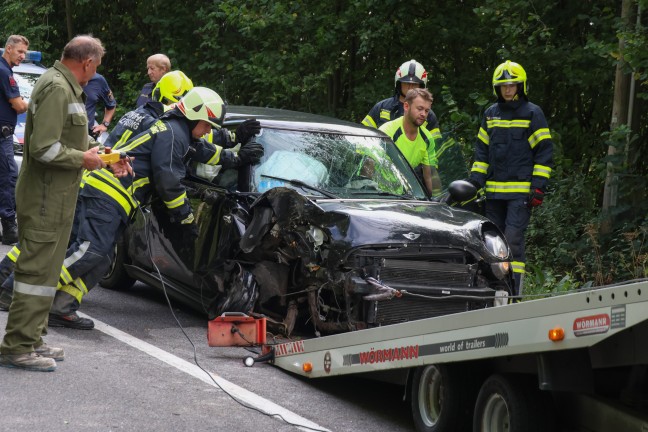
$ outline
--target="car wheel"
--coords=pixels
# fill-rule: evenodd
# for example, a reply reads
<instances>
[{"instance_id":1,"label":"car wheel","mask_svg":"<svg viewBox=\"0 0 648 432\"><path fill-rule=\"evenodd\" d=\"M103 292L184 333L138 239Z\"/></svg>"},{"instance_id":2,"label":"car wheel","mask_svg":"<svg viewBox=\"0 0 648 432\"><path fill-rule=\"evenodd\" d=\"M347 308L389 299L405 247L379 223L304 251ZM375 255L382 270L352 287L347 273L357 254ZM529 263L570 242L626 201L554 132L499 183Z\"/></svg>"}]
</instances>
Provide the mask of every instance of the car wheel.
<instances>
[{"instance_id":1,"label":"car wheel","mask_svg":"<svg viewBox=\"0 0 648 432\"><path fill-rule=\"evenodd\" d=\"M136 280L129 276L126 270L125 265L128 261L126 242L122 235L116 243L115 248L114 258L108 271L99 283L102 287L114 290L126 290L132 287L136 281Z\"/></svg>"},{"instance_id":2,"label":"car wheel","mask_svg":"<svg viewBox=\"0 0 648 432\"><path fill-rule=\"evenodd\" d=\"M493 375L484 382L479 393L475 407L473 426L473 432L539 432L553 430L553 424L552 409L548 409L550 394L540 391L532 379L528 379L524 376L516 375Z\"/></svg>"},{"instance_id":3,"label":"car wheel","mask_svg":"<svg viewBox=\"0 0 648 432\"><path fill-rule=\"evenodd\" d=\"M420 367L415 370L412 383L410 396L412 415L418 432L451 432L469 430L474 397L471 397L470 384L463 378L467 375L461 368L440 364Z\"/></svg>"}]
</instances>

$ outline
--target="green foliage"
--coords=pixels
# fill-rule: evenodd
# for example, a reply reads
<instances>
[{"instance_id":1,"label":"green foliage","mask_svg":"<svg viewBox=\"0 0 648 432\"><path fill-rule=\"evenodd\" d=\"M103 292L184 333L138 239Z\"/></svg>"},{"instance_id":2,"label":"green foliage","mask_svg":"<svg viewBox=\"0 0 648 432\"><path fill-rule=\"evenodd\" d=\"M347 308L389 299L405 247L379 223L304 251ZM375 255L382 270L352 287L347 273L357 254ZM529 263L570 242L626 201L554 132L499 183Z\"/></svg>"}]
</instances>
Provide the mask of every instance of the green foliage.
<instances>
[{"instance_id":1,"label":"green foliage","mask_svg":"<svg viewBox=\"0 0 648 432\"><path fill-rule=\"evenodd\" d=\"M527 253L527 261L543 268L567 270L573 267L576 258L587 252L589 245L583 241L585 227L596 207L596 195L592 186L592 178L584 175L573 175L564 177L553 183L551 188L547 192L543 205L533 210L533 215L527 233L526 249Z\"/></svg>"},{"instance_id":2,"label":"green foliage","mask_svg":"<svg viewBox=\"0 0 648 432\"><path fill-rule=\"evenodd\" d=\"M23 1L4 1L0 6L0 15L2 23L0 26L3 30L0 34L0 39L3 43L12 34L20 34L26 37L30 42L30 48L45 51L50 47L49 36L57 31L51 24L48 18L54 11L54 1L25 0Z\"/></svg>"},{"instance_id":3,"label":"green foliage","mask_svg":"<svg viewBox=\"0 0 648 432\"><path fill-rule=\"evenodd\" d=\"M550 125L555 148L555 166L546 203L535 211L528 232L528 256L531 285L569 286L590 281L601 283L645 274L648 167L645 144L648 137L648 31L634 19L620 20L620 1L510 0L439 0L433 4L419 0L335 0L328 2L308 2L304 0L220 0L216 2L156 0L116 0L108 3L85 0L4 0L0 6L0 26L3 38L14 32L28 36L32 48L43 51L46 65L52 64L69 38L65 12L70 12L72 33L92 33L103 41L108 51L100 68L115 92L119 115L133 108L139 90L148 80L144 66L147 56L162 51L198 85L214 88L232 104L249 104L309 111L359 122L376 102L394 94L394 71L403 62L413 58L424 64L430 74L428 86L436 98L433 108L438 118L451 162L446 162L446 171L461 171L470 165L475 138L485 108L493 102L491 78L494 67L508 58L523 65L527 70L530 100L542 107ZM637 97L632 128L624 125L610 132L616 63L636 77ZM600 213L608 165L620 198L609 215ZM612 216L611 227L604 236L600 226ZM624 39L625 47L619 50L619 37ZM648 0L639 0L646 11ZM608 156L609 147L618 151Z\"/></svg>"},{"instance_id":4,"label":"green foliage","mask_svg":"<svg viewBox=\"0 0 648 432\"><path fill-rule=\"evenodd\" d=\"M629 137L629 130L625 125L602 135L602 142L610 147L619 149L620 153L592 161L588 174L572 174L565 163L560 164L558 171L553 175L558 178L552 185L544 204L535 210L527 234L527 264L536 273L567 274L581 281L589 281L598 285L607 284L615 281L646 277L647 272L648 247L646 234L648 230L648 203L646 199L647 177L628 173L628 167L623 165L626 155L622 150ZM607 166L611 162L615 162L617 176L614 185L618 191L618 203L613 209L611 232L605 235L601 227L610 218L600 210L600 197L598 191L602 190L605 179Z\"/></svg>"},{"instance_id":5,"label":"green foliage","mask_svg":"<svg viewBox=\"0 0 648 432\"><path fill-rule=\"evenodd\" d=\"M572 274L568 272L562 277L557 276L556 272L550 269L544 269L540 267L532 265L527 265L526 273L524 279L523 294L529 298L533 299L551 295L561 294L580 289L588 288L592 286L592 282L588 282L584 284L574 278Z\"/></svg>"}]
</instances>

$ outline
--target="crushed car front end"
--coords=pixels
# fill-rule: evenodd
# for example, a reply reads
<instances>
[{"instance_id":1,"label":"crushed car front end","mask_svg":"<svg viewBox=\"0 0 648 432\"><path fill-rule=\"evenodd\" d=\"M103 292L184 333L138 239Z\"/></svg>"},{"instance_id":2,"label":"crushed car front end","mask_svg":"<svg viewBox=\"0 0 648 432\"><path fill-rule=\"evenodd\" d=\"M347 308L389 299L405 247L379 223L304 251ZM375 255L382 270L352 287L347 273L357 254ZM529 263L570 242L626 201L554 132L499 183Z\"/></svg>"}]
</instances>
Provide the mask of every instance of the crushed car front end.
<instances>
[{"instance_id":1,"label":"crushed car front end","mask_svg":"<svg viewBox=\"0 0 648 432\"><path fill-rule=\"evenodd\" d=\"M381 132L328 118L279 110L231 107L225 125L233 129L247 118L257 118L263 128L255 140L264 147L264 156L257 165L239 170L224 170L215 176L201 177L199 169L192 170L184 182L194 212L197 237L180 231L170 223L162 205L153 201L128 229L122 243L125 271L130 277L159 285L162 279L169 295L206 313L210 319L227 312L263 313L283 333L290 334L297 330L322 334L380 326L492 306L506 302L512 283L509 248L501 231L484 217L428 198L410 166L392 141ZM110 286L110 275L102 284Z\"/></svg>"},{"instance_id":2,"label":"crushed car front end","mask_svg":"<svg viewBox=\"0 0 648 432\"><path fill-rule=\"evenodd\" d=\"M288 188L278 187L272 189L256 202L251 211L265 222L252 222L242 237L242 260L255 263L251 271L259 285L258 310L282 320L290 329L296 323L291 321L300 316L313 325L319 333L338 332L391 324L493 306L497 296L508 295L512 281L509 266L509 251L503 236L492 223L469 212L455 209L443 204L422 201L309 199ZM295 307L299 313L287 314Z\"/></svg>"}]
</instances>

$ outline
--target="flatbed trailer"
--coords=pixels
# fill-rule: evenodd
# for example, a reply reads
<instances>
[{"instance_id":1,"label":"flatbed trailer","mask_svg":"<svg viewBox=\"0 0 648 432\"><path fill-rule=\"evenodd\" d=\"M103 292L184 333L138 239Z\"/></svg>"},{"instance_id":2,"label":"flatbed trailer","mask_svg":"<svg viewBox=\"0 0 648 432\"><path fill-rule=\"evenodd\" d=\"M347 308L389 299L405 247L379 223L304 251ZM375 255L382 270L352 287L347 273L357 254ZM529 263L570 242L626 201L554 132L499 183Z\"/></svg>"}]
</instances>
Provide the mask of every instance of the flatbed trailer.
<instances>
[{"instance_id":1,"label":"flatbed trailer","mask_svg":"<svg viewBox=\"0 0 648 432\"><path fill-rule=\"evenodd\" d=\"M438 432L468 430L484 432L506 431L514 432L574 430L609 432L648 432L648 278L558 296L363 330L263 346L274 365L293 373L312 378L356 374L397 380L405 386L417 430Z\"/></svg>"}]
</instances>

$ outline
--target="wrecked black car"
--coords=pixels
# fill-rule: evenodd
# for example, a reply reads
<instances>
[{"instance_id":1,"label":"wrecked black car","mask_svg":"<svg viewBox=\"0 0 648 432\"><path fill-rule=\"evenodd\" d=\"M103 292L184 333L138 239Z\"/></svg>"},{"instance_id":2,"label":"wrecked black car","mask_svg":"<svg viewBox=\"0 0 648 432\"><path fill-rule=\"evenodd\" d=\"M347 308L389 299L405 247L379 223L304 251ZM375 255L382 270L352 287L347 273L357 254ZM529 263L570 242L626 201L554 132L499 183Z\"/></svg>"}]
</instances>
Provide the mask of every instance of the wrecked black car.
<instances>
[{"instance_id":1,"label":"wrecked black car","mask_svg":"<svg viewBox=\"0 0 648 432\"><path fill-rule=\"evenodd\" d=\"M257 118L263 127L256 141L264 146L265 154L257 166L219 172L213 167L193 164L184 182L195 214L195 225L180 229L169 221L163 206L155 200L143 207L118 243L113 267L100 284L112 289L127 289L137 280L165 289L169 296L207 314L210 319L229 311L265 315L286 334L305 326L318 334L348 331L493 306L510 293L511 279L509 249L497 226L481 216L428 198L408 163L391 140L379 131L325 117L282 110L229 106L225 126L233 129L247 118Z\"/></svg>"}]
</instances>

